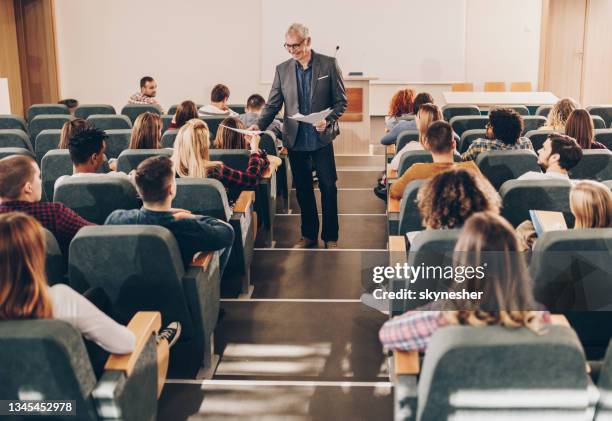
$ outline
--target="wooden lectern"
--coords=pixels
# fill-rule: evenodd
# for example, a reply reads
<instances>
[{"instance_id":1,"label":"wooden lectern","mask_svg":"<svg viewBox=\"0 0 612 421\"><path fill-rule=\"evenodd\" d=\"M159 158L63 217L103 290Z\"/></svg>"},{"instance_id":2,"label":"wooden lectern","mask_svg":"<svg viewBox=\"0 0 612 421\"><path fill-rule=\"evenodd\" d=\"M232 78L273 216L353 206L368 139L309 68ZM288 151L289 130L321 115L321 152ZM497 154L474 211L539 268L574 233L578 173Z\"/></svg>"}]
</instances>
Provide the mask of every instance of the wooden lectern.
<instances>
[{"instance_id":1,"label":"wooden lectern","mask_svg":"<svg viewBox=\"0 0 612 421\"><path fill-rule=\"evenodd\" d=\"M349 77L344 78L348 102L347 108L344 114L339 120L340 134L334 141L334 150L335 154L346 155L369 155L370 120L369 103L369 97L370 81L377 79L373 77Z\"/></svg>"}]
</instances>

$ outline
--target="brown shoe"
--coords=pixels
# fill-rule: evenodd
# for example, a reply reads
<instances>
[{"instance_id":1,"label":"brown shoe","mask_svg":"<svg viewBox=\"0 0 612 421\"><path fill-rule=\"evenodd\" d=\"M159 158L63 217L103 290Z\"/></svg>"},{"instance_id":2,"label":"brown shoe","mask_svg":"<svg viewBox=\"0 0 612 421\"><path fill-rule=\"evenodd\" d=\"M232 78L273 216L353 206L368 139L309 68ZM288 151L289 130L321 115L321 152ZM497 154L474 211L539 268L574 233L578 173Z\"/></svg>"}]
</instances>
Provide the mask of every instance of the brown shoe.
<instances>
[{"instance_id":1,"label":"brown shoe","mask_svg":"<svg viewBox=\"0 0 612 421\"><path fill-rule=\"evenodd\" d=\"M329 242L325 242L325 248L328 249L337 249L338 247L337 241L327 241Z\"/></svg>"},{"instance_id":2,"label":"brown shoe","mask_svg":"<svg viewBox=\"0 0 612 421\"><path fill-rule=\"evenodd\" d=\"M318 247L318 242L317 240L313 240L305 237L302 237L293 247L293 248L300 249L310 248L314 248Z\"/></svg>"}]
</instances>

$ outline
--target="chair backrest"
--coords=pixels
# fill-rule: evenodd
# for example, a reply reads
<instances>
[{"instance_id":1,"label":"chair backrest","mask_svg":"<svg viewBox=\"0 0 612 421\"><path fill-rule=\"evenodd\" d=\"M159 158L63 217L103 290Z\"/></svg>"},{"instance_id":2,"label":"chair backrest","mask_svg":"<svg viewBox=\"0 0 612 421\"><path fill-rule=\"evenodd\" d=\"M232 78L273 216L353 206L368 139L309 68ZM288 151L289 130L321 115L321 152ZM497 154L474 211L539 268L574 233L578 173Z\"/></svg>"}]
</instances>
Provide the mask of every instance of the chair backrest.
<instances>
[{"instance_id":1,"label":"chair backrest","mask_svg":"<svg viewBox=\"0 0 612 421\"><path fill-rule=\"evenodd\" d=\"M601 129L609 127L606 124L604 119L598 115L593 115L591 116L594 126L595 129Z\"/></svg>"},{"instance_id":2,"label":"chair backrest","mask_svg":"<svg viewBox=\"0 0 612 421\"><path fill-rule=\"evenodd\" d=\"M540 129L536 130L526 131L525 137L529 138L532 144L533 148L536 152L543 147L543 145L547 138L552 134L558 132L554 130L544 129Z\"/></svg>"},{"instance_id":3,"label":"chair backrest","mask_svg":"<svg viewBox=\"0 0 612 421\"><path fill-rule=\"evenodd\" d=\"M612 347L609 343L602 365L597 383L597 387L600 393L600 397L609 396L612 392ZM608 399L600 399L597 405L594 421L604 421L612 419L612 402Z\"/></svg>"},{"instance_id":4,"label":"chair backrest","mask_svg":"<svg viewBox=\"0 0 612 421\"><path fill-rule=\"evenodd\" d=\"M396 139L396 151L398 152L408 143L412 141L419 141L419 134L418 130L405 130L398 135Z\"/></svg>"},{"instance_id":5,"label":"chair backrest","mask_svg":"<svg viewBox=\"0 0 612 421\"><path fill-rule=\"evenodd\" d=\"M132 129L117 129L115 130L104 130L107 136L106 143L106 149L105 153L108 158L117 158L122 152L128 148L130 141Z\"/></svg>"},{"instance_id":6,"label":"chair backrest","mask_svg":"<svg viewBox=\"0 0 612 421\"><path fill-rule=\"evenodd\" d=\"M414 151L408 151L404 153L401 157L400 162L398 168L398 177L401 177L407 169L411 166L416 163L430 163L434 161L430 152L423 150L416 150Z\"/></svg>"},{"instance_id":7,"label":"chair backrest","mask_svg":"<svg viewBox=\"0 0 612 421\"><path fill-rule=\"evenodd\" d=\"M0 148L0 159L10 156L15 155L20 155L29 156L33 158L35 158L35 157L34 153L29 150L24 148L10 147L6 147L4 148Z\"/></svg>"},{"instance_id":8,"label":"chair backrest","mask_svg":"<svg viewBox=\"0 0 612 421\"><path fill-rule=\"evenodd\" d=\"M36 116L43 115L70 115L69 109L65 105L61 104L34 104L28 108L27 113L27 119L30 123Z\"/></svg>"},{"instance_id":9,"label":"chair backrest","mask_svg":"<svg viewBox=\"0 0 612 421\"><path fill-rule=\"evenodd\" d=\"M53 201L62 203L87 220L97 224L103 224L110 213L117 209L135 209L139 208L136 189L128 179L115 175L103 175L94 174L68 177L61 180L55 185Z\"/></svg>"},{"instance_id":10,"label":"chair backrest","mask_svg":"<svg viewBox=\"0 0 612 421\"><path fill-rule=\"evenodd\" d=\"M543 233L534 244L530 269L534 285L535 299L553 312L568 311L612 311L612 284L609 277L612 272L612 228L596 228L594 229L572 229L560 231L551 231Z\"/></svg>"},{"instance_id":11,"label":"chair backrest","mask_svg":"<svg viewBox=\"0 0 612 421\"><path fill-rule=\"evenodd\" d=\"M186 209L196 214L209 216L228 221L231 216L231 210L229 205L226 191L222 183L215 179L186 177L177 179L177 194L173 201L174 208Z\"/></svg>"},{"instance_id":12,"label":"chair backrest","mask_svg":"<svg viewBox=\"0 0 612 421\"><path fill-rule=\"evenodd\" d=\"M260 135L260 143L259 147L263 150L269 155L277 156L278 154L276 143L276 135L271 131L266 131Z\"/></svg>"},{"instance_id":13,"label":"chair backrest","mask_svg":"<svg viewBox=\"0 0 612 421\"><path fill-rule=\"evenodd\" d=\"M576 166L569 171L570 178L575 179L590 179L600 181L612 179L612 151L605 149L592 149L588 150L584 150L582 158Z\"/></svg>"},{"instance_id":14,"label":"chair backrest","mask_svg":"<svg viewBox=\"0 0 612 421\"><path fill-rule=\"evenodd\" d=\"M148 158L155 156L172 156L172 149L126 149L119 155L117 163L117 170L127 174L134 169L136 169L141 162Z\"/></svg>"},{"instance_id":15,"label":"chair backrest","mask_svg":"<svg viewBox=\"0 0 612 421\"><path fill-rule=\"evenodd\" d=\"M16 115L0 115L0 129L18 129L27 132L27 124L25 120L21 117Z\"/></svg>"},{"instance_id":16,"label":"chair backrest","mask_svg":"<svg viewBox=\"0 0 612 421\"><path fill-rule=\"evenodd\" d=\"M554 107L551 105L540 105L536 110L535 115L539 115L541 116L548 117L548 115L552 109Z\"/></svg>"},{"instance_id":17,"label":"chair backrest","mask_svg":"<svg viewBox=\"0 0 612 421\"><path fill-rule=\"evenodd\" d=\"M505 82L485 82L484 85L484 91L487 92L502 92L506 91L506 87Z\"/></svg>"},{"instance_id":18,"label":"chair backrest","mask_svg":"<svg viewBox=\"0 0 612 421\"><path fill-rule=\"evenodd\" d=\"M515 111L522 116L528 116L530 115L529 110L525 105L505 105L501 104L503 105L496 105L490 108L489 112L493 109L503 108L507 109L511 109Z\"/></svg>"},{"instance_id":19,"label":"chair backrest","mask_svg":"<svg viewBox=\"0 0 612 421\"><path fill-rule=\"evenodd\" d=\"M61 129L66 122L74 119L74 117L70 115L38 115L29 121L29 129L30 139L35 148L35 140L39 133L44 130L49 129Z\"/></svg>"},{"instance_id":20,"label":"chair backrest","mask_svg":"<svg viewBox=\"0 0 612 421\"><path fill-rule=\"evenodd\" d=\"M43 191L47 200L52 202L54 191L54 186L57 179L65 175L71 175L73 172L73 166L68 149L54 149L47 152L43 157L41 161L41 171Z\"/></svg>"},{"instance_id":21,"label":"chair backrest","mask_svg":"<svg viewBox=\"0 0 612 421\"><path fill-rule=\"evenodd\" d=\"M537 116L523 115L524 129L522 135L529 132L534 130L538 130L538 129L546 124L546 118L542 116Z\"/></svg>"},{"instance_id":22,"label":"chair backrest","mask_svg":"<svg viewBox=\"0 0 612 421\"><path fill-rule=\"evenodd\" d=\"M499 189L504 182L514 179L529 171L533 171L540 172L541 170L537 162L538 158L536 154L529 150L501 150L499 151L490 151L480 153L476 159L475 163L496 189Z\"/></svg>"},{"instance_id":23,"label":"chair backrest","mask_svg":"<svg viewBox=\"0 0 612 421\"><path fill-rule=\"evenodd\" d=\"M487 116L458 116L451 118L450 122L449 122L454 132L460 137L465 130L477 129L484 129L489 120Z\"/></svg>"},{"instance_id":24,"label":"chair backrest","mask_svg":"<svg viewBox=\"0 0 612 421\"><path fill-rule=\"evenodd\" d=\"M612 127L612 105L594 105L586 107L586 109L592 116L595 115L600 117L604 120L606 127Z\"/></svg>"},{"instance_id":25,"label":"chair backrest","mask_svg":"<svg viewBox=\"0 0 612 421\"><path fill-rule=\"evenodd\" d=\"M49 319L37 320L0 321L0 375L3 380L0 384L0 394L6 399L14 400L33 399L60 400L75 400L79 420L98 420L90 394L96 385L96 378L81 334L67 322ZM73 419L73 415L56 419Z\"/></svg>"},{"instance_id":26,"label":"chair backrest","mask_svg":"<svg viewBox=\"0 0 612 421\"><path fill-rule=\"evenodd\" d=\"M463 153L467 151L467 150L474 140L481 138L486 138L486 129L472 129L464 131L461 135L461 138L459 143L457 149L459 153Z\"/></svg>"},{"instance_id":27,"label":"chair backrest","mask_svg":"<svg viewBox=\"0 0 612 421\"><path fill-rule=\"evenodd\" d=\"M30 141L27 133L20 129L0 129L0 148L9 147L13 147L24 148L29 150L34 152L34 150Z\"/></svg>"},{"instance_id":28,"label":"chair backrest","mask_svg":"<svg viewBox=\"0 0 612 421\"><path fill-rule=\"evenodd\" d=\"M164 132L161 138L161 144L163 148L173 148L174 144L174 142L178 133L178 129L169 129Z\"/></svg>"},{"instance_id":29,"label":"chair backrest","mask_svg":"<svg viewBox=\"0 0 612 421\"><path fill-rule=\"evenodd\" d=\"M46 251L46 259L45 266L47 279L49 284L53 285L57 283L64 283L67 272L66 260L63 255L58 242L53 234L45 228L43 229L45 235Z\"/></svg>"},{"instance_id":30,"label":"chair backrest","mask_svg":"<svg viewBox=\"0 0 612 421\"><path fill-rule=\"evenodd\" d=\"M70 244L69 257L69 275L71 284L79 290L85 286L102 288L110 299L119 322L127 323L136 312L144 310L161 312L164 326L173 321L179 321L182 325L182 340L193 336L193 325L182 284L182 279L185 272L179 248L174 235L165 227L150 225L105 225L84 227L79 231Z\"/></svg>"},{"instance_id":31,"label":"chair backrest","mask_svg":"<svg viewBox=\"0 0 612 421\"><path fill-rule=\"evenodd\" d=\"M239 170L245 170L247 167L250 154L247 150L219 149L210 149L210 160L215 161L219 161L223 162L227 166Z\"/></svg>"},{"instance_id":32,"label":"chair backrest","mask_svg":"<svg viewBox=\"0 0 612 421\"><path fill-rule=\"evenodd\" d=\"M512 329L501 326L474 327L470 326L449 326L438 330L430 339L422 368L418 386L417 420L424 421L453 419L457 416L462 419L511 419L517 417L524 419L558 419L560 412L566 420L584 420L588 405L588 375L584 369L586 361L579 341L574 331L563 326L548 326L545 334L537 334L526 328ZM481 404L487 402L486 408ZM568 399L569 392L572 398Z\"/></svg>"},{"instance_id":33,"label":"chair backrest","mask_svg":"<svg viewBox=\"0 0 612 421\"><path fill-rule=\"evenodd\" d=\"M570 211L569 202L569 195L571 184L569 181L561 180L509 180L503 184L499 190L502 201L502 209L501 214L515 227L526 220L530 220L529 210L545 210L562 212L567 222L567 226L573 226L574 222L574 217Z\"/></svg>"},{"instance_id":34,"label":"chair backrest","mask_svg":"<svg viewBox=\"0 0 612 421\"><path fill-rule=\"evenodd\" d=\"M239 114L244 114L246 111L246 104L228 104L227 107L232 110Z\"/></svg>"},{"instance_id":35,"label":"chair backrest","mask_svg":"<svg viewBox=\"0 0 612 421\"><path fill-rule=\"evenodd\" d=\"M511 82L511 86L510 90L514 92L528 92L532 91L532 87L531 82Z\"/></svg>"},{"instance_id":36,"label":"chair backrest","mask_svg":"<svg viewBox=\"0 0 612 421\"><path fill-rule=\"evenodd\" d=\"M164 114L165 115L161 115L162 127L162 133L165 133L168 129L174 117L174 115Z\"/></svg>"},{"instance_id":37,"label":"chair backrest","mask_svg":"<svg viewBox=\"0 0 612 421\"><path fill-rule=\"evenodd\" d=\"M91 124L100 129L105 131L107 130L132 129L132 123L130 119L126 116L122 115L101 115L93 114L95 115L90 115L87 119Z\"/></svg>"},{"instance_id":38,"label":"chair backrest","mask_svg":"<svg viewBox=\"0 0 612 421\"><path fill-rule=\"evenodd\" d=\"M473 83L453 83L451 86L451 91L456 92L470 92L474 91L474 87Z\"/></svg>"},{"instance_id":39,"label":"chair backrest","mask_svg":"<svg viewBox=\"0 0 612 421\"><path fill-rule=\"evenodd\" d=\"M595 131L594 140L601 143L609 149L612 150L612 128L608 128L610 129L596 129Z\"/></svg>"},{"instance_id":40,"label":"chair backrest","mask_svg":"<svg viewBox=\"0 0 612 421\"><path fill-rule=\"evenodd\" d=\"M121 109L121 114L127 116L130 120L132 124L133 124L138 116L146 112L151 112L156 114L161 115L161 109L159 106L152 104L127 104Z\"/></svg>"},{"instance_id":41,"label":"chair backrest","mask_svg":"<svg viewBox=\"0 0 612 421\"><path fill-rule=\"evenodd\" d=\"M417 204L417 197L420 187L424 184L426 180L415 180L407 184L403 193L400 208L399 218L398 235L403 235L409 232L416 231L420 231L425 229L422 224L422 219Z\"/></svg>"},{"instance_id":42,"label":"chair backrest","mask_svg":"<svg viewBox=\"0 0 612 421\"><path fill-rule=\"evenodd\" d=\"M467 104L463 105L447 104L442 107L442 111L444 120L449 121L452 117L459 116L464 116L473 115L480 116L480 109L475 105L469 105Z\"/></svg>"},{"instance_id":43,"label":"chair backrest","mask_svg":"<svg viewBox=\"0 0 612 421\"><path fill-rule=\"evenodd\" d=\"M75 117L83 119L87 119L91 115L112 115L116 114L116 110L112 105L102 104L84 104L77 107L75 111Z\"/></svg>"},{"instance_id":44,"label":"chair backrest","mask_svg":"<svg viewBox=\"0 0 612 421\"><path fill-rule=\"evenodd\" d=\"M39 133L36 139L35 143L35 147L36 161L40 164L45 154L49 151L58 148L61 136L61 129L47 129Z\"/></svg>"},{"instance_id":45,"label":"chair backrest","mask_svg":"<svg viewBox=\"0 0 612 421\"><path fill-rule=\"evenodd\" d=\"M202 120L208 125L210 136L211 141L215 139L217 130L219 125L227 116L201 116L203 117L198 117Z\"/></svg>"}]
</instances>

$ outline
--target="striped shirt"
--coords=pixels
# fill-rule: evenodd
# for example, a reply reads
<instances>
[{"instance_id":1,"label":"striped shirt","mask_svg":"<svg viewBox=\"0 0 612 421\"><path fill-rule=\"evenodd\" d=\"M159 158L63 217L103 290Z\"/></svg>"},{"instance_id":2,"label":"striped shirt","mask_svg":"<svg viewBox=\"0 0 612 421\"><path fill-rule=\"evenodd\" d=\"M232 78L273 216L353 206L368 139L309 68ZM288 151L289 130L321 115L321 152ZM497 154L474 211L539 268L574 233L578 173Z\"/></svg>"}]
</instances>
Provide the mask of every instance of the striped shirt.
<instances>
[{"instance_id":1,"label":"striped shirt","mask_svg":"<svg viewBox=\"0 0 612 421\"><path fill-rule=\"evenodd\" d=\"M520 137L515 144L508 144L496 139L484 139L480 138L473 141L466 152L461 155L461 160L464 161L475 160L480 153L483 152L499 150L508 150L521 149L534 151L531 141L525 137Z\"/></svg>"}]
</instances>

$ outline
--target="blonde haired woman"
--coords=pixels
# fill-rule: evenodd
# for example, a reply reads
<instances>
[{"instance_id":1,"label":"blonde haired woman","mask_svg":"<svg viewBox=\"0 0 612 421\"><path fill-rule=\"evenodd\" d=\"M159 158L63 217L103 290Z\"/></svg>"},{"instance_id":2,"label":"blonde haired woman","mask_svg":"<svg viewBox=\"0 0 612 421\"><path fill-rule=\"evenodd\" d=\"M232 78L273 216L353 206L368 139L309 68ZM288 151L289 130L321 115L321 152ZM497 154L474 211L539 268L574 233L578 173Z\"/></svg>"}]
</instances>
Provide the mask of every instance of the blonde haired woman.
<instances>
[{"instance_id":1,"label":"blonde haired woman","mask_svg":"<svg viewBox=\"0 0 612 421\"><path fill-rule=\"evenodd\" d=\"M431 103L427 103L420 106L415 119L419 136L418 141L413 141L409 142L399 151L396 154L389 165L391 169L396 170L398 169L403 154L409 151L420 150L425 150L425 135L429 126L436 121L442 120L442 113L440 107Z\"/></svg>"},{"instance_id":2,"label":"blonde haired woman","mask_svg":"<svg viewBox=\"0 0 612 421\"><path fill-rule=\"evenodd\" d=\"M161 149L161 135L162 125L160 117L156 113L146 112L137 117L134 123L129 144L128 149Z\"/></svg>"},{"instance_id":3,"label":"blonde haired woman","mask_svg":"<svg viewBox=\"0 0 612 421\"><path fill-rule=\"evenodd\" d=\"M475 276L455 283L454 288L471 292L482 292L482 299L466 301L454 300L429 304L421 310L409 311L386 322L379 331L379 337L386 350L425 351L430 338L436 330L451 325L485 326L496 325L512 328L526 328L538 334L544 332L543 326L550 323L550 313L541 310L541 306L534 299L525 261L518 251L518 243L512 227L504 218L493 212L480 212L473 215L467 220L456 245L453 258L455 266L476 267L483 265L482 256L486 256L487 266L484 277L480 279Z\"/></svg>"},{"instance_id":4,"label":"blonde haired woman","mask_svg":"<svg viewBox=\"0 0 612 421\"><path fill-rule=\"evenodd\" d=\"M571 98L563 98L556 103L551 110L548 116L546 124L539 129L546 130L555 130L564 133L567 121L572 112L579 107L579 104Z\"/></svg>"}]
</instances>

